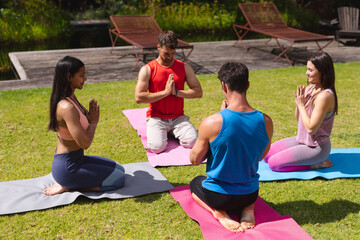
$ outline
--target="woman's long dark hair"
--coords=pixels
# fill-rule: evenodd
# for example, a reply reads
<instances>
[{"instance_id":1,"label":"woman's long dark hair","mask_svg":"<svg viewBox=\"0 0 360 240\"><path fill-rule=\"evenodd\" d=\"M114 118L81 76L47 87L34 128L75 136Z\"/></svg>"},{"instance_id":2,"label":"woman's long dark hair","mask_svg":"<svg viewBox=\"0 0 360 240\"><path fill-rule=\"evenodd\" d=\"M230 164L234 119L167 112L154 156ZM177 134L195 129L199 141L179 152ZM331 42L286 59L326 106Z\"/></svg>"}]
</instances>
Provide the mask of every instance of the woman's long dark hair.
<instances>
[{"instance_id":1,"label":"woman's long dark hair","mask_svg":"<svg viewBox=\"0 0 360 240\"><path fill-rule=\"evenodd\" d=\"M325 89L330 89L333 91L335 99L335 103L334 112L336 115L338 112L338 101L336 92L335 87L335 72L333 62L331 57L325 52L320 52L311 56L311 57L307 60L312 62L316 68L321 74L321 84L324 90Z\"/></svg>"},{"instance_id":2,"label":"woman's long dark hair","mask_svg":"<svg viewBox=\"0 0 360 240\"><path fill-rule=\"evenodd\" d=\"M50 119L48 129L49 130L57 131L58 127L56 116L57 104L62 100L71 95L72 91L71 85L69 79L69 78L74 76L74 74L78 72L80 68L84 66L83 62L76 58L70 56L66 56L58 62L55 69L55 73L52 92L50 100Z\"/></svg>"}]
</instances>

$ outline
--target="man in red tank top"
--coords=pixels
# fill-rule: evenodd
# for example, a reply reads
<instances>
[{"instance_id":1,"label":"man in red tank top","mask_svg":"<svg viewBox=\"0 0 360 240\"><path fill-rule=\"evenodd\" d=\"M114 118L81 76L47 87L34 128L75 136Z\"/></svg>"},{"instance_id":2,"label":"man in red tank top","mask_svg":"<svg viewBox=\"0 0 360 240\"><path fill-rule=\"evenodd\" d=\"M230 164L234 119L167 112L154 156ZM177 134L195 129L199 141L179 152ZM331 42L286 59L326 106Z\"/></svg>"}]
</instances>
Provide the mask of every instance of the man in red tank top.
<instances>
[{"instance_id":1,"label":"man in red tank top","mask_svg":"<svg viewBox=\"0 0 360 240\"><path fill-rule=\"evenodd\" d=\"M202 89L191 66L174 58L178 41L173 31L164 31L159 36L159 42L157 46L159 54L158 58L150 62L141 68L138 77L138 81L135 90L135 99L137 103L149 103L149 109L147 112L147 143L149 150L155 153L159 153L165 150L167 145L167 137L168 133L173 134L179 141L182 146L189 148L193 146L197 138L197 132L195 128L189 120L189 117L184 115L184 98L202 98ZM185 81L189 87L189 90L184 90Z\"/></svg>"}]
</instances>

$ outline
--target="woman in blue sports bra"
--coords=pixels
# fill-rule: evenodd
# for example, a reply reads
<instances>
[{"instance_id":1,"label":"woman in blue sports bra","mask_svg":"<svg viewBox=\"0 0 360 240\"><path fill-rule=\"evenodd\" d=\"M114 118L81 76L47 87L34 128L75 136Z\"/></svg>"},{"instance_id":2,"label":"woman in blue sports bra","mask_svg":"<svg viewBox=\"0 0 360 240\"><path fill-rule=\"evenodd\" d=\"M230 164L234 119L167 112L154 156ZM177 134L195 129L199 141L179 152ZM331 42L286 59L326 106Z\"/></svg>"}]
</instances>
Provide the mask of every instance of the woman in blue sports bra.
<instances>
[{"instance_id":1,"label":"woman in blue sports bra","mask_svg":"<svg viewBox=\"0 0 360 240\"><path fill-rule=\"evenodd\" d=\"M84 149L88 149L92 143L97 125L99 121L99 106L94 99L89 102L89 110L82 106L77 99L74 93L76 89L82 89L84 84L87 79L85 73L85 67L82 61L74 57L66 56L57 63L55 70L55 74L52 93L50 101L50 121L47 129L57 132L57 147L54 156L52 167L52 174L56 183L42 191L47 195L53 195L72 190L87 191L109 191L114 190L123 186L125 181L125 176L124 169L121 165L114 161L109 159L97 156L88 156L84 155Z\"/></svg>"}]
</instances>

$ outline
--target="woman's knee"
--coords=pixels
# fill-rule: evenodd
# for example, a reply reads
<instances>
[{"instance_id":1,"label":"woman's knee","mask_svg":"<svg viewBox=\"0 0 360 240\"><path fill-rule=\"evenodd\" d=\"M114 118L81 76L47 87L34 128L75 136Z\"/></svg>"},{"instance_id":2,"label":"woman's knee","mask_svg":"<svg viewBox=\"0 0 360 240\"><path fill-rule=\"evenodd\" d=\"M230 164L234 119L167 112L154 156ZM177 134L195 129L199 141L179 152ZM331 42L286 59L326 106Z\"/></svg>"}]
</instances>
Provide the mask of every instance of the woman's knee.
<instances>
[{"instance_id":1,"label":"woman's knee","mask_svg":"<svg viewBox=\"0 0 360 240\"><path fill-rule=\"evenodd\" d=\"M269 168L273 171L277 171L275 172L280 171L281 167L280 166L275 164L270 164L272 163L268 162L269 164Z\"/></svg>"},{"instance_id":2,"label":"woman's knee","mask_svg":"<svg viewBox=\"0 0 360 240\"><path fill-rule=\"evenodd\" d=\"M116 166L114 167L116 168L123 172L124 174L125 170L124 167L120 164L116 162L115 161Z\"/></svg>"},{"instance_id":3,"label":"woman's knee","mask_svg":"<svg viewBox=\"0 0 360 240\"><path fill-rule=\"evenodd\" d=\"M278 161L280 160L275 157L277 156L271 156L271 157L267 159L267 164L268 162L269 168L273 171L280 171L280 170L283 166L282 167L281 161Z\"/></svg>"},{"instance_id":4,"label":"woman's knee","mask_svg":"<svg viewBox=\"0 0 360 240\"><path fill-rule=\"evenodd\" d=\"M119 178L117 178L115 182L112 184L116 187L119 188L124 186L125 182L125 173L123 172L119 172Z\"/></svg>"},{"instance_id":5,"label":"woman's knee","mask_svg":"<svg viewBox=\"0 0 360 240\"><path fill-rule=\"evenodd\" d=\"M124 171L122 166L120 165L122 168L118 167L118 165L116 165L116 166L112 173L102 182L102 186L100 188L101 191L109 191L117 189L124 186L125 182L125 173Z\"/></svg>"}]
</instances>

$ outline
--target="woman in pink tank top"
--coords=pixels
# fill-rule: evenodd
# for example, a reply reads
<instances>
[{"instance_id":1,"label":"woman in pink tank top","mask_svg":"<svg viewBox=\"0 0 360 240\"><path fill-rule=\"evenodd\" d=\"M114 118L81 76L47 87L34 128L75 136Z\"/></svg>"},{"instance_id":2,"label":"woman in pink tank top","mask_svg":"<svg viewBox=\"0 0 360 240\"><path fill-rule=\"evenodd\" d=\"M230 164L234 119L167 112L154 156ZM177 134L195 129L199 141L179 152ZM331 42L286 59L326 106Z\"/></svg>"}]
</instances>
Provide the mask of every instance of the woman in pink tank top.
<instances>
[{"instance_id":1,"label":"woman in pink tank top","mask_svg":"<svg viewBox=\"0 0 360 240\"><path fill-rule=\"evenodd\" d=\"M293 91L296 105L295 116L298 122L298 129L297 136L286 138L273 143L269 152L264 159L272 170L282 172L306 170L332 167L332 163L328 159L331 149L330 137L335 115L338 110L338 104L335 86L335 73L331 57L326 52L320 52L310 57L307 63L308 86L299 85L296 91Z\"/></svg>"},{"instance_id":2,"label":"woman in pink tank top","mask_svg":"<svg viewBox=\"0 0 360 240\"><path fill-rule=\"evenodd\" d=\"M82 89L84 84L87 79L85 73L85 67L82 61L74 57L66 56L57 63L55 70L55 74L50 102L50 121L47 129L57 132L57 147L55 151L52 167L52 174L56 183L42 191L47 195L55 195L69 190L92 191L105 191L114 190L124 185L125 179L124 167L112 160L106 158L95 156L88 156L84 155L84 149L88 149L92 143L97 125L99 121L99 106L94 99L89 102L89 110L82 106L75 96L75 89Z\"/></svg>"}]
</instances>

